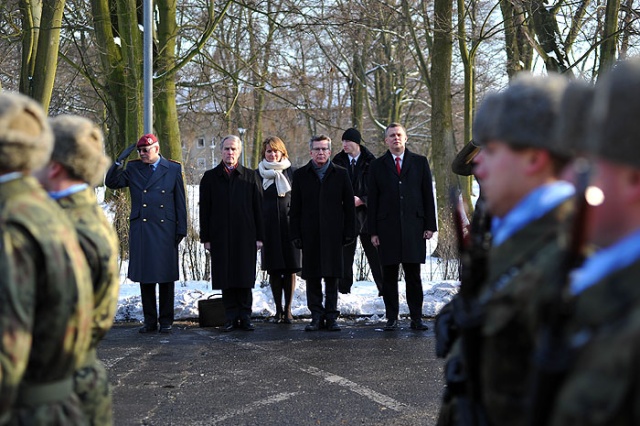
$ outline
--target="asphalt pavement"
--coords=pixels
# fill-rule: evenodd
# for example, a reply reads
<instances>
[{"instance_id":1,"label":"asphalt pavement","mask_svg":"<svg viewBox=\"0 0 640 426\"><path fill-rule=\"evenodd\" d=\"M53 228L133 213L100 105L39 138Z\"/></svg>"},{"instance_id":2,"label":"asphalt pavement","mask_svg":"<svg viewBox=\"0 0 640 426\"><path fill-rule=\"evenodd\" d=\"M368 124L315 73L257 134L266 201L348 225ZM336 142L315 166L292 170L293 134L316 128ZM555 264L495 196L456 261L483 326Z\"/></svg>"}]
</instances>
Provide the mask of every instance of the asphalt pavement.
<instances>
[{"instance_id":1,"label":"asphalt pavement","mask_svg":"<svg viewBox=\"0 0 640 426\"><path fill-rule=\"evenodd\" d=\"M252 332L237 330L225 334L216 328L200 328L196 322L176 322L171 334L138 334L139 323L116 323L99 346L98 354L107 367L113 387L114 425L301 425L435 425L443 382L443 361L435 358L433 325L430 321L428 331L411 331L408 319L401 320L402 329L383 332L381 323L368 324L352 319L340 319L341 332L305 332L304 327L310 320L300 319L289 325L255 322L256 330Z\"/></svg>"}]
</instances>

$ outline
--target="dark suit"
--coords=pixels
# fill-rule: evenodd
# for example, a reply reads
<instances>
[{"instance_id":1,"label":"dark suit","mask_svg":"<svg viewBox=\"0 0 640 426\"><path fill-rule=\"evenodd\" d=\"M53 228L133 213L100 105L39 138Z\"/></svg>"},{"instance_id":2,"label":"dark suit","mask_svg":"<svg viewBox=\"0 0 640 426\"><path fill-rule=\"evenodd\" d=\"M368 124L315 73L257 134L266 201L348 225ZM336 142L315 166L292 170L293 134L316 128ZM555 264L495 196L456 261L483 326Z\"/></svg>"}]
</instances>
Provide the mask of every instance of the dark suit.
<instances>
[{"instance_id":1,"label":"dark suit","mask_svg":"<svg viewBox=\"0 0 640 426\"><path fill-rule=\"evenodd\" d=\"M210 242L212 269L212 288L222 290L227 322L241 321L249 322L252 310L252 289L255 285L256 271L257 241L263 241L264 235L262 211L262 196L256 172L238 165L234 170L228 172L223 162L205 173L200 183L200 239L202 243Z\"/></svg>"},{"instance_id":2,"label":"dark suit","mask_svg":"<svg viewBox=\"0 0 640 426\"><path fill-rule=\"evenodd\" d=\"M154 327L159 320L160 325L171 325L173 321L174 281L179 279L178 250L177 240L187 235L187 216L184 184L181 164L161 157L155 171L150 172L149 165L139 160L130 160L125 168L114 163L106 174L105 183L108 188L115 189L129 187L131 199L128 278L141 284L142 302L146 325ZM159 283L159 298L160 314L157 318L155 291L155 283Z\"/></svg>"},{"instance_id":3,"label":"dark suit","mask_svg":"<svg viewBox=\"0 0 640 426\"><path fill-rule=\"evenodd\" d=\"M425 231L437 231L431 171L426 157L405 150L401 173L398 177L392 154L389 151L371 163L369 170L368 224L370 235L378 235L380 244L378 248L379 257L383 268L383 295L388 319L397 319L399 311L398 292L398 275L399 265L403 264L407 291L407 301L412 320L419 320L422 315L422 304L423 298L419 264L425 263L426 255L426 244L423 236Z\"/></svg>"},{"instance_id":4,"label":"dark suit","mask_svg":"<svg viewBox=\"0 0 640 426\"><path fill-rule=\"evenodd\" d=\"M337 280L343 276L342 246L346 242L354 239L356 235L355 224L355 207L353 201L353 192L347 170L330 163L322 182L314 170L313 161L309 163L295 172L293 176L290 215L290 233L292 240L302 240L302 278L307 281L307 298L309 309L316 320L326 315L326 319L336 319L338 315L337 306ZM322 305L322 286L320 281L325 278L326 294L325 306Z\"/></svg>"},{"instance_id":5,"label":"dark suit","mask_svg":"<svg viewBox=\"0 0 640 426\"><path fill-rule=\"evenodd\" d=\"M346 152L342 151L333 158L334 163L348 169L351 181L354 195L360 198L364 204L356 207L356 225L362 246L369 263L370 269L379 292L382 292L382 272L377 250L372 244L367 225L367 211L368 187L367 182L369 165L376 157L365 147L360 145L360 154L354 168L351 168L349 155ZM353 283L353 265L357 243L357 240L352 243L343 247L343 259L345 271L344 277L340 280L339 287L340 292L348 294Z\"/></svg>"}]
</instances>

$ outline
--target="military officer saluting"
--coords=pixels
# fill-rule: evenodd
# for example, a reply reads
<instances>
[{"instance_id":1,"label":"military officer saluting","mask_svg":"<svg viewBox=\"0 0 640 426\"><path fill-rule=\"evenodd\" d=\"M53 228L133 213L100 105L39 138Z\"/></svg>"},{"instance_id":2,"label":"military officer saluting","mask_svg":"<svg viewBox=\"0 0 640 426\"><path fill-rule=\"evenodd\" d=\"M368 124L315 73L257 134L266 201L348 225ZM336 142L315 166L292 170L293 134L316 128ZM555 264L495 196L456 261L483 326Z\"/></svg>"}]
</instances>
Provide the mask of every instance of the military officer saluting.
<instances>
[{"instance_id":1,"label":"military officer saluting","mask_svg":"<svg viewBox=\"0 0 640 426\"><path fill-rule=\"evenodd\" d=\"M138 142L125 149L108 171L105 180L106 186L112 189L129 187L131 196L128 279L140 283L144 318L144 324L139 330L141 334L159 330L162 334L171 332L174 316L174 295L175 281L179 279L178 246L187 233L187 221L185 189L181 164L161 157L158 139L152 133L141 136ZM141 158L129 161L125 169L124 161L135 148ZM159 313L156 305L156 283L158 284L159 302Z\"/></svg>"},{"instance_id":2,"label":"military officer saluting","mask_svg":"<svg viewBox=\"0 0 640 426\"><path fill-rule=\"evenodd\" d=\"M92 288L88 267L71 221L29 173L43 166L50 159L53 137L43 110L36 102L21 94L1 93L0 100L0 307L0 424L83 425L87 423L73 389L73 373L83 364L91 337Z\"/></svg>"}]
</instances>

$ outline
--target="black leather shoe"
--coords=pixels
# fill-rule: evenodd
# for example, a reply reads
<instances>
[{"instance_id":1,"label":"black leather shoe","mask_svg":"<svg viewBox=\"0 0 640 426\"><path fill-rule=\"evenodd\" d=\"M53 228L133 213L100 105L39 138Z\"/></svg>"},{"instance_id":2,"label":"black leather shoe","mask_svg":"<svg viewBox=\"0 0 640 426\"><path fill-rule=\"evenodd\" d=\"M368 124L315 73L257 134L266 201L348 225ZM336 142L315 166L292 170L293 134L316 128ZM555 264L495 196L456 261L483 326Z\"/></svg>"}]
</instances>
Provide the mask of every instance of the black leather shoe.
<instances>
[{"instance_id":1,"label":"black leather shoe","mask_svg":"<svg viewBox=\"0 0 640 426\"><path fill-rule=\"evenodd\" d=\"M410 324L410 328L414 330L420 330L418 331L428 330L428 326L421 320L412 320Z\"/></svg>"},{"instance_id":2,"label":"black leather shoe","mask_svg":"<svg viewBox=\"0 0 640 426\"><path fill-rule=\"evenodd\" d=\"M241 329L247 331L253 331L255 330L255 326L249 321L248 320L246 321L241 321L240 326Z\"/></svg>"},{"instance_id":3,"label":"black leather shoe","mask_svg":"<svg viewBox=\"0 0 640 426\"><path fill-rule=\"evenodd\" d=\"M385 325L384 328L385 331L393 331L398 329L399 327L398 321L396 320L388 320Z\"/></svg>"},{"instance_id":4,"label":"black leather shoe","mask_svg":"<svg viewBox=\"0 0 640 426\"><path fill-rule=\"evenodd\" d=\"M172 329L172 326L170 325L161 325L159 331L160 333L164 333L166 334L171 333Z\"/></svg>"},{"instance_id":5,"label":"black leather shoe","mask_svg":"<svg viewBox=\"0 0 640 426\"><path fill-rule=\"evenodd\" d=\"M139 333L145 334L147 333L156 332L157 330L157 326L145 325L139 328Z\"/></svg>"},{"instance_id":6,"label":"black leather shoe","mask_svg":"<svg viewBox=\"0 0 640 426\"><path fill-rule=\"evenodd\" d=\"M234 330L235 328L235 322L233 321L226 321L222 328L223 333L224 332L229 332Z\"/></svg>"},{"instance_id":7,"label":"black leather shoe","mask_svg":"<svg viewBox=\"0 0 640 426\"><path fill-rule=\"evenodd\" d=\"M309 324L305 327L305 331L318 331L320 327L320 320L316 319L313 319L310 324Z\"/></svg>"},{"instance_id":8,"label":"black leather shoe","mask_svg":"<svg viewBox=\"0 0 640 426\"><path fill-rule=\"evenodd\" d=\"M341 329L341 328L337 323L335 320L327 320L326 323L326 329L329 331L340 331Z\"/></svg>"}]
</instances>

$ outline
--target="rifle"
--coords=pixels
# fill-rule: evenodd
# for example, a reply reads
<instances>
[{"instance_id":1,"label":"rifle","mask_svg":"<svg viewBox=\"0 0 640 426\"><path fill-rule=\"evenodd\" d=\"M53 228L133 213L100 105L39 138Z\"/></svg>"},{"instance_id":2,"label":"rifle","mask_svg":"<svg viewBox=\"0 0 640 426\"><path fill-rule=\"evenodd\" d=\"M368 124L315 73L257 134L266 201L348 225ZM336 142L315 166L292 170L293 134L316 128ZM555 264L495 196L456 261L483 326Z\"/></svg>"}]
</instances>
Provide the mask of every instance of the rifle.
<instances>
[{"instance_id":1,"label":"rifle","mask_svg":"<svg viewBox=\"0 0 640 426\"><path fill-rule=\"evenodd\" d=\"M454 221L461 265L460 276L461 285L458 295L452 300L450 309L455 329L459 332L460 356L450 358L447 363L445 373L448 389L457 402L457 423L466 426L483 426L489 424L481 400L479 373L481 346L481 336L482 312L476 297L486 277L486 265L490 235L490 219L484 208L484 204L480 199L473 217L469 239L464 236L461 213L458 207L459 200L458 191L452 188L449 199Z\"/></svg>"},{"instance_id":2,"label":"rifle","mask_svg":"<svg viewBox=\"0 0 640 426\"><path fill-rule=\"evenodd\" d=\"M563 253L560 271L557 275L559 280L554 287L555 293L549 302L540 307L540 318L544 321L539 327L537 349L534 355L534 373L532 381L532 387L529 426L537 426L546 425L559 389L572 359L572 354L564 336L566 321L570 313L570 306L566 297L570 274L572 270L581 265L584 260L585 228L589 205L586 198L586 194L591 174L591 166L588 160L584 158L579 158L574 161L574 167L576 174L576 203L569 236L569 241Z\"/></svg>"}]
</instances>

